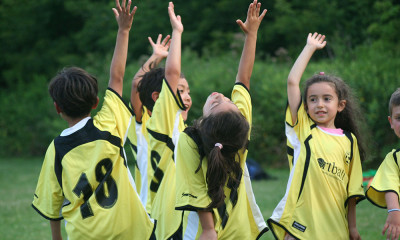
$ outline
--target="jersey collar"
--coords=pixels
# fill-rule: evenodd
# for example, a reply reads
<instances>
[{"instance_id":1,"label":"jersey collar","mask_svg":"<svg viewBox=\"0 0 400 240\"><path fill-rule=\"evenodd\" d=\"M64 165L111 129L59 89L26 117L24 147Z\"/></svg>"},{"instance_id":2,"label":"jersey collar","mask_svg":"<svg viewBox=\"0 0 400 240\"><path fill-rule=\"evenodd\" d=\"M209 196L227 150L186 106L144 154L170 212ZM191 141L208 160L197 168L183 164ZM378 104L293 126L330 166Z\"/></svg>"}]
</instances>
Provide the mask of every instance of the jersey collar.
<instances>
[{"instance_id":1,"label":"jersey collar","mask_svg":"<svg viewBox=\"0 0 400 240\"><path fill-rule=\"evenodd\" d=\"M91 117L87 117L85 118L84 118L73 126L62 131L63 132L59 135L62 136L66 136L70 135L84 127L89 119L91 119Z\"/></svg>"}]
</instances>

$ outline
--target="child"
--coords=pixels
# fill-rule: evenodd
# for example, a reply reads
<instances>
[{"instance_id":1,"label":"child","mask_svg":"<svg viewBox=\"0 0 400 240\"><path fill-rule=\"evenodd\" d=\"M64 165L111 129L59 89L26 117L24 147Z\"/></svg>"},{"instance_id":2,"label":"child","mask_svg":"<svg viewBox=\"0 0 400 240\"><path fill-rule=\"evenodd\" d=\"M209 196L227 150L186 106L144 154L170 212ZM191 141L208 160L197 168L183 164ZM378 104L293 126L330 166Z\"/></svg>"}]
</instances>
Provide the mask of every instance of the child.
<instances>
[{"instance_id":1,"label":"child","mask_svg":"<svg viewBox=\"0 0 400 240\"><path fill-rule=\"evenodd\" d=\"M285 194L283 198L275 209L268 223L276 239L360 239L356 226L356 203L364 198L362 183L362 174L361 161L364 157L364 149L360 141L359 131L355 120L358 116L356 103L351 96L351 90L341 79L321 73L312 77L306 82L304 92L304 100L302 100L299 85L303 73L313 53L318 49L322 49L326 44L325 37L317 33L309 33L306 45L289 73L287 85L288 105L286 112L286 133L289 143L293 148L293 161Z\"/></svg>"},{"instance_id":2,"label":"child","mask_svg":"<svg viewBox=\"0 0 400 240\"><path fill-rule=\"evenodd\" d=\"M388 153L379 168L371 184L366 193L367 199L377 206L379 207L388 209L388 216L382 232L383 236L387 230L387 235L386 239L399 239L400 231L400 227L399 186L400 173L399 169L400 149L394 149L389 153ZM400 138L400 88L398 88L391 96L389 103L389 113L388 120L396 136Z\"/></svg>"},{"instance_id":3,"label":"child","mask_svg":"<svg viewBox=\"0 0 400 240\"><path fill-rule=\"evenodd\" d=\"M149 135L150 153L150 161L154 171L150 185L151 217L157 221L156 238L160 240L167 239L182 239L182 229L184 220L181 212L174 210L175 190L175 165L173 157L174 150L178 135L184 128L184 124L183 120L186 120L188 111L191 105L191 99L189 93L189 88L186 80L182 77L180 69L181 47L181 36L183 31L183 27L180 17L175 15L174 10L174 5L170 1L168 11L173 30L171 39L171 43L166 63L166 69L153 69L146 73L143 78L138 87L141 101L151 112L151 117L147 123L147 130ZM153 90L149 90L150 86L160 86L160 89Z\"/></svg>"},{"instance_id":4,"label":"child","mask_svg":"<svg viewBox=\"0 0 400 240\"><path fill-rule=\"evenodd\" d=\"M167 35L161 42L162 36L160 33L155 44L150 36L148 39L154 51L150 57L138 71L135 75L132 82L131 101L131 105L134 111L136 120L135 123L130 126L128 133L128 139L131 144L133 152L136 156L135 177L136 188L142 203L145 207L147 212L150 213L151 207L149 195L150 194L149 187L151 178L153 175L154 171L151 166L148 150L148 133L146 127L146 122L150 117L151 113L142 103L140 99L138 89L137 90L138 84L142 81L143 75L159 64L168 54L168 50L170 43L170 35ZM161 87L162 80L161 78L159 86ZM146 89L152 89L151 87Z\"/></svg>"},{"instance_id":5,"label":"child","mask_svg":"<svg viewBox=\"0 0 400 240\"><path fill-rule=\"evenodd\" d=\"M260 14L261 4L254 0L249 6L246 22L237 19L238 24L245 33L246 37L235 83L232 93L232 100L217 92L211 94L204 105L202 118L196 121L194 126L187 128L180 136L176 151L176 202L175 206L177 210L191 211L187 225L192 227L192 231L184 234L190 239L256 239L269 230L255 201L248 172L245 163L247 152L247 144L249 140L252 114L251 98L249 92L250 82L255 56L257 34L259 26L266 13L266 9Z\"/></svg>"},{"instance_id":6,"label":"child","mask_svg":"<svg viewBox=\"0 0 400 240\"><path fill-rule=\"evenodd\" d=\"M60 228L60 220L64 218L66 222L66 231L70 240L79 239L151 239L153 230L153 224L146 213L134 189L133 183L129 181L130 174L125 161L123 149L124 139L132 117L132 112L122 100L123 82L128 47L129 33L136 7L131 11L131 0L127 3L123 0L122 6L116 0L116 6L113 10L119 26L115 49L110 69L110 80L102 108L92 119L90 115L91 109L96 108L99 100L97 96L98 87L96 78L79 68L74 67L65 69L53 78L49 86L49 91L57 111L63 119L68 122L69 128L65 129L50 145L47 151L39 178L32 205L43 217L50 220L53 239L62 239Z\"/></svg>"}]
</instances>

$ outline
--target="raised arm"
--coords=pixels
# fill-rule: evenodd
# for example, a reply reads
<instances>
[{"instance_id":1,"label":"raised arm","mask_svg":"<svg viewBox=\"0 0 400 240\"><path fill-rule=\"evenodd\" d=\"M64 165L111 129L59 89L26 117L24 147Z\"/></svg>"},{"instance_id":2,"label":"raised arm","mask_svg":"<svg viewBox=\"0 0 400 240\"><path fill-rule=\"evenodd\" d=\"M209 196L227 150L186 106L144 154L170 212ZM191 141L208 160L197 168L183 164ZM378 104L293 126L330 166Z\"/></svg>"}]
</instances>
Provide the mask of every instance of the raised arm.
<instances>
[{"instance_id":1,"label":"raised arm","mask_svg":"<svg viewBox=\"0 0 400 240\"><path fill-rule=\"evenodd\" d=\"M167 35L161 42L162 34L159 34L156 43L154 43L151 37L147 37L152 47L153 52L149 59L144 63L142 67L140 67L138 71L135 75L132 81L131 98L131 104L133 108L137 121L141 121L142 115L142 103L139 97L139 94L137 90L137 86L142 79L142 76L152 68L157 67L160 62L168 56L168 51L170 44L170 35Z\"/></svg>"},{"instance_id":2,"label":"raised arm","mask_svg":"<svg viewBox=\"0 0 400 240\"><path fill-rule=\"evenodd\" d=\"M297 59L292 68L289 74L287 83L287 87L288 101L292 117L292 122L295 123L297 119L297 110L301 100L301 94L299 85L301 78L308 63L312 56L316 50L321 49L326 46L325 36L315 32L314 34L309 33L308 36L306 45Z\"/></svg>"},{"instance_id":3,"label":"raised arm","mask_svg":"<svg viewBox=\"0 0 400 240\"><path fill-rule=\"evenodd\" d=\"M110 68L110 78L108 86L118 93L122 97L123 85L123 79L124 75L127 56L129 37L129 32L131 28L133 19L135 13L137 8L136 5L130 12L131 4L131 0L126 4L126 0L122 0L122 6L120 5L119 0L116 0L116 6L113 10L116 19L119 27L113 56Z\"/></svg>"},{"instance_id":4,"label":"raised arm","mask_svg":"<svg viewBox=\"0 0 400 240\"><path fill-rule=\"evenodd\" d=\"M166 62L165 72L165 76L168 83L175 94L177 93L177 87L181 72L181 38L183 30L183 25L181 21L181 18L178 14L176 17L174 10L174 6L172 2L169 3L168 11L172 28L173 28L170 48Z\"/></svg>"},{"instance_id":5,"label":"raised arm","mask_svg":"<svg viewBox=\"0 0 400 240\"><path fill-rule=\"evenodd\" d=\"M250 80L252 73L255 57L256 44L257 38L257 34L259 26L265 15L267 11L265 8L260 16L261 3L257 3L257 0L254 0L249 6L245 23L240 20L236 20L236 21L246 35L245 41L239 65L238 69L238 73L236 78L236 82L242 83L250 90Z\"/></svg>"}]
</instances>

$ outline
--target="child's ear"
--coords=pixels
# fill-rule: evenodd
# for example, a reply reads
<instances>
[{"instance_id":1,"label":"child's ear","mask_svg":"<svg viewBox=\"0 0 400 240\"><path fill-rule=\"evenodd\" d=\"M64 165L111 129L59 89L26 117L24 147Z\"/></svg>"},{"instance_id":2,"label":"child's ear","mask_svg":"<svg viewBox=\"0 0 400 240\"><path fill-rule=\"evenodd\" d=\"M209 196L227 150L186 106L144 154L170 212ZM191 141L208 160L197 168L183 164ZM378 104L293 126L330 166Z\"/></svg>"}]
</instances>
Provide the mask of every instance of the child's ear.
<instances>
[{"instance_id":1,"label":"child's ear","mask_svg":"<svg viewBox=\"0 0 400 240\"><path fill-rule=\"evenodd\" d=\"M161 93L157 92L153 92L151 96L154 102L157 102L155 101L159 98L159 94Z\"/></svg>"},{"instance_id":2,"label":"child's ear","mask_svg":"<svg viewBox=\"0 0 400 240\"><path fill-rule=\"evenodd\" d=\"M57 114L59 114L63 111L61 109L56 102L53 102L57 112Z\"/></svg>"},{"instance_id":3,"label":"child's ear","mask_svg":"<svg viewBox=\"0 0 400 240\"><path fill-rule=\"evenodd\" d=\"M340 100L338 106L338 112L339 112L343 111L346 106L346 102L348 101L345 100Z\"/></svg>"},{"instance_id":4,"label":"child's ear","mask_svg":"<svg viewBox=\"0 0 400 240\"><path fill-rule=\"evenodd\" d=\"M92 106L92 109L96 109L98 105L99 101L99 99L97 96L97 99L96 104Z\"/></svg>"},{"instance_id":5,"label":"child's ear","mask_svg":"<svg viewBox=\"0 0 400 240\"><path fill-rule=\"evenodd\" d=\"M388 116L388 120L392 129L393 129L391 116Z\"/></svg>"}]
</instances>

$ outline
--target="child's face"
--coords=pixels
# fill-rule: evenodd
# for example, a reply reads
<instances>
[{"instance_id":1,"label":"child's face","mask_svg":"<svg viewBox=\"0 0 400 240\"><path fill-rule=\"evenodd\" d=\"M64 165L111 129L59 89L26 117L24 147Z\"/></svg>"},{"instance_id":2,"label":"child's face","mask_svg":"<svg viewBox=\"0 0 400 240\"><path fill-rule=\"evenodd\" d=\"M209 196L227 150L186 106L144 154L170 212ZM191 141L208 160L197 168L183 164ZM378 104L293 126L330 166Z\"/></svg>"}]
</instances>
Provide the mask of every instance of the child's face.
<instances>
[{"instance_id":1,"label":"child's face","mask_svg":"<svg viewBox=\"0 0 400 240\"><path fill-rule=\"evenodd\" d=\"M237 107L230 99L226 97L222 94L220 93L214 92L209 95L203 108L203 116L206 117L212 114L213 113L221 112L231 110L235 111L239 111Z\"/></svg>"},{"instance_id":2,"label":"child's face","mask_svg":"<svg viewBox=\"0 0 400 240\"><path fill-rule=\"evenodd\" d=\"M394 106L392 109L392 115L388 117L391 127L394 131L396 135L400 138L400 105L398 106Z\"/></svg>"},{"instance_id":3,"label":"child's face","mask_svg":"<svg viewBox=\"0 0 400 240\"><path fill-rule=\"evenodd\" d=\"M190 89L187 80L183 78L180 78L178 84L178 91L186 108L186 110L181 113L182 115L183 120L186 121L188 114L188 112L192 105L192 101L190 95Z\"/></svg>"},{"instance_id":4,"label":"child's face","mask_svg":"<svg viewBox=\"0 0 400 240\"><path fill-rule=\"evenodd\" d=\"M307 98L306 102L307 106L307 112L314 121L320 126L328 128L335 128L334 121L337 113L343 110L345 106L346 101L344 100L339 101L338 97L334 88L330 83L324 82L319 82L313 84L309 86L307 93Z\"/></svg>"}]
</instances>

